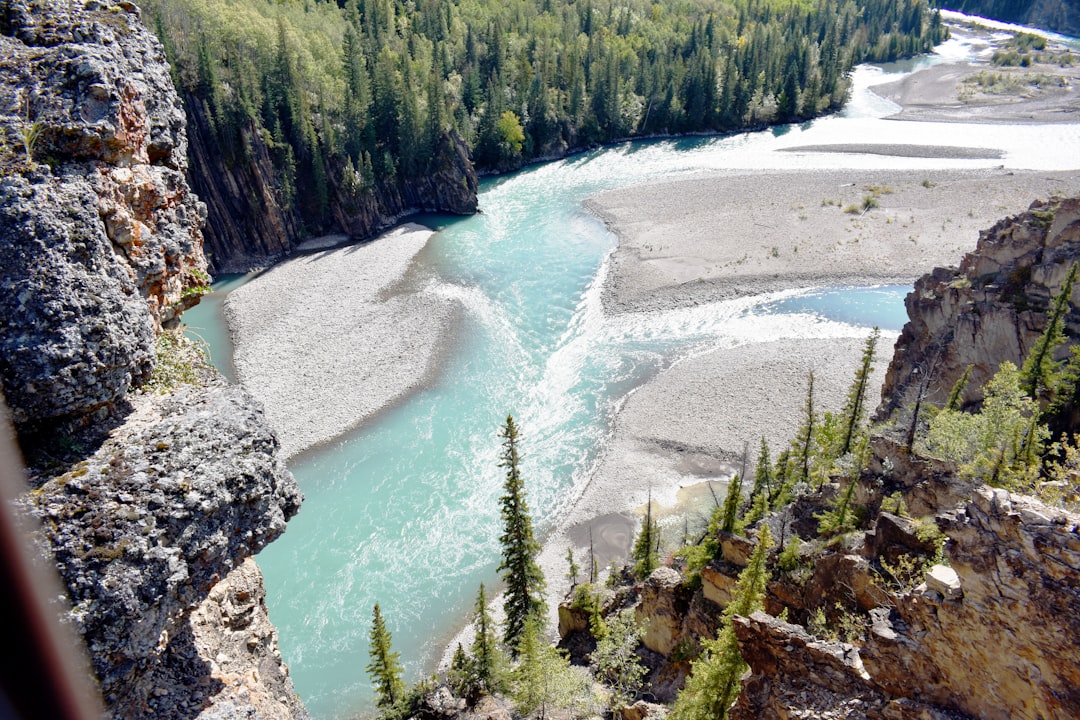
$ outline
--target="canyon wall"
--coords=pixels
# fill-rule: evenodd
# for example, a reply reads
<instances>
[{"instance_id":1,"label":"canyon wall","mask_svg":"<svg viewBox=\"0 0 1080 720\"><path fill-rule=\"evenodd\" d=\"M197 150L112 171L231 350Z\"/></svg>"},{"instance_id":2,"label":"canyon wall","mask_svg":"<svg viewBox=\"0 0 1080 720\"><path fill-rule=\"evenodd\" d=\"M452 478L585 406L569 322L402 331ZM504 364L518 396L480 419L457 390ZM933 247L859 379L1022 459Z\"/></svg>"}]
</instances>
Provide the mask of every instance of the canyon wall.
<instances>
[{"instance_id":1,"label":"canyon wall","mask_svg":"<svg viewBox=\"0 0 1080 720\"><path fill-rule=\"evenodd\" d=\"M1080 197L1035 202L1027 212L1003 220L981 233L977 249L963 258L958 268L939 268L919 279L905 301L909 319L897 343L882 391L882 404L876 416L880 421L895 415L897 410L912 408L920 394L924 403L941 406L968 364L974 366L963 398L967 405L981 400L981 387L1007 359L1019 367L1044 328L1046 309L1068 273L1071 264L1080 260ZM1065 331L1072 337L1080 336L1080 286L1074 286Z\"/></svg>"},{"instance_id":2,"label":"canyon wall","mask_svg":"<svg viewBox=\"0 0 1080 720\"><path fill-rule=\"evenodd\" d=\"M41 521L36 546L58 568L65 587L66 619L81 633L108 712L114 718L306 717L277 649L276 632L267 619L261 576L250 557L282 533L302 499L259 405L241 388L227 385L175 331L183 310L195 304L208 283L201 230L207 210L186 184L188 153L185 118L161 45L141 24L139 9L130 2L3 0L0 9L0 320L0 378L24 454L34 462L22 507Z\"/></svg>"},{"instance_id":3,"label":"canyon wall","mask_svg":"<svg viewBox=\"0 0 1080 720\"><path fill-rule=\"evenodd\" d=\"M252 124L241 130L238 145L244 152L229 154L221 149L204 102L189 92L185 98L190 136L191 185L206 204L208 220L204 231L206 252L216 272L243 271L287 254L308 235L343 234L358 240L371 238L413 212L440 212L463 215L476 213L478 180L463 139L455 133L442 135L425 173L379 184L375 189L358 190L345 186L342 167L327 167L324 172L328 180L328 216L305 218L283 198L266 140Z\"/></svg>"},{"instance_id":4,"label":"canyon wall","mask_svg":"<svg viewBox=\"0 0 1080 720\"><path fill-rule=\"evenodd\" d=\"M1031 26L1069 35L1080 36L1080 4L1075 0L1034 0L1030 2L1017 2L1013 0L944 0L935 4L944 9L953 10L1007 22Z\"/></svg>"}]
</instances>

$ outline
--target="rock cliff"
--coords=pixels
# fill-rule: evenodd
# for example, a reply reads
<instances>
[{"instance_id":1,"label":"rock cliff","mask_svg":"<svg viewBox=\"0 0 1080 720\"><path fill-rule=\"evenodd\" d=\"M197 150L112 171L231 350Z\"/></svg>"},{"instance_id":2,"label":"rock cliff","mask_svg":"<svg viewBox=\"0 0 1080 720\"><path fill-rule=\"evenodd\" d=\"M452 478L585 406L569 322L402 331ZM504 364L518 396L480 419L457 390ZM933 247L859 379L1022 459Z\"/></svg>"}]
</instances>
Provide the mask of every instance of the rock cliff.
<instances>
[{"instance_id":1,"label":"rock cliff","mask_svg":"<svg viewBox=\"0 0 1080 720\"><path fill-rule=\"evenodd\" d=\"M204 387L186 385L165 396L149 393L133 398L135 409L95 453L34 490L27 501L43 522L48 544L67 586L72 616L86 641L102 692L114 718L183 717L182 703L170 694L167 703L161 700L162 676L175 675L181 658L179 684L192 691L183 699L200 707L213 693L199 688L213 685L210 663L190 650L189 614L208 596L228 592L214 587L243 561L283 532L286 520L298 511L301 496L292 477L276 454L277 442L247 391L216 381Z\"/></svg>"},{"instance_id":2,"label":"rock cliff","mask_svg":"<svg viewBox=\"0 0 1080 720\"><path fill-rule=\"evenodd\" d=\"M270 259L289 253L308 233L323 234L343 233L355 239L367 239L400 221L403 216L420 211L442 212L465 215L476 212L478 179L464 141L457 134L443 134L426 174L379 185L375 190L352 190L342 182L343 167L331 167L324 170L329 182L329 217L305 217L283 201L266 141L253 125L242 130L239 143L246 151L236 157L220 149L203 101L190 93L185 99L192 140L190 150L192 186L208 206L208 222L205 229L207 253L216 271L239 271L267 263Z\"/></svg>"},{"instance_id":3,"label":"rock cliff","mask_svg":"<svg viewBox=\"0 0 1080 720\"><path fill-rule=\"evenodd\" d=\"M154 332L176 323L181 310L197 302L199 288L207 283L200 230L205 210L188 189L184 120L159 43L139 25L135 6L100 8L97 2L44 4L7 0L0 23L0 162L4 169L0 190L0 311L6 323L0 355L0 377L17 426L22 428L78 417L115 403L130 387L146 380L152 367Z\"/></svg>"},{"instance_id":4,"label":"rock cliff","mask_svg":"<svg viewBox=\"0 0 1080 720\"><path fill-rule=\"evenodd\" d=\"M227 386L172 329L209 283L200 235L206 209L188 188L185 119L160 43L141 24L133 3L3 1L0 5L0 167L0 376L24 453L41 461L32 472L33 487L21 504L42 521L37 544L59 569L71 607L66 617L83 635L109 714L117 718L306 717L277 651L276 634L266 617L261 578L250 557L281 533L302 499L258 404L243 389Z\"/></svg>"},{"instance_id":5,"label":"rock cliff","mask_svg":"<svg viewBox=\"0 0 1080 720\"><path fill-rule=\"evenodd\" d=\"M847 480L804 489L794 501L763 519L786 552L774 548L763 612L735 619L733 628L750 671L742 677L743 691L728 716L736 720L858 718L875 720L1080 717L1080 540L1080 514L958 476L955 464L912 452L888 423L870 438L870 464L852 484L851 505L859 510L842 532L822 531L824 514L834 507ZM979 370L970 384L977 388L1006 358L1019 365L1046 323L1046 309L1073 262L1080 258L1080 198L1044 201L984 232L976 250L964 258L959 269L937 270L918 281L907 302L911 319L896 346L880 416L902 419L917 391L939 406L969 362ZM637 585L633 603L644 631L641 655L651 662L651 692L665 701L675 693L703 639L713 637L723 608L733 597L737 578L753 548L755 527L744 536L716 533L704 566L694 571L677 559ZM1073 308L1065 324L1072 345L1080 335L1080 314ZM980 399L973 389L966 398L973 406ZM566 623L566 637L578 626Z\"/></svg>"},{"instance_id":6,"label":"rock cliff","mask_svg":"<svg viewBox=\"0 0 1080 720\"><path fill-rule=\"evenodd\" d=\"M909 320L896 344L894 358L888 370L877 419L884 420L903 408L912 408L921 393L923 402L941 406L968 364L974 366L963 398L968 404L981 400L980 389L1006 359L1019 366L1044 327L1046 307L1068 273L1070 265L1080 259L1080 198L1036 201L1027 212L1003 220L981 234L976 250L964 257L958 268L939 268L919 279L905 301ZM1069 335L1080 336L1080 287L1074 287L1066 328Z\"/></svg>"},{"instance_id":7,"label":"rock cliff","mask_svg":"<svg viewBox=\"0 0 1080 720\"><path fill-rule=\"evenodd\" d=\"M1080 4L1075 0L1036 0L1019 3L1012 0L944 0L939 7L1007 22L1027 25L1069 35L1080 36Z\"/></svg>"}]
</instances>

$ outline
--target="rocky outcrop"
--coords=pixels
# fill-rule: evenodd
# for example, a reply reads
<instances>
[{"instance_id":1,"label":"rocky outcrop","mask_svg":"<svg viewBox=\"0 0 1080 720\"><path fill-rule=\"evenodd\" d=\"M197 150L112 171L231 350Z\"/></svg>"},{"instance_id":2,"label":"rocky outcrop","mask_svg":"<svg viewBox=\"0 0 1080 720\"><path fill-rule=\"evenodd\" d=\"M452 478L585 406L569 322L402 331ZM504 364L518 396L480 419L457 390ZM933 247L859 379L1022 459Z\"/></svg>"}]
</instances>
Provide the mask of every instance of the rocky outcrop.
<instances>
[{"instance_id":1,"label":"rocky outcrop","mask_svg":"<svg viewBox=\"0 0 1080 720\"><path fill-rule=\"evenodd\" d=\"M187 148L183 115L158 41L138 23L138 9L129 3L104 9L98 2L29 3L23 0L7 0L0 24L0 162L3 166L0 201L0 311L5 327L0 342L0 378L16 424L22 428L86 415L121 399L130 387L145 381L153 365L153 333L176 323L183 309L197 302L198 292L207 282L200 233L204 210L184 181Z\"/></svg>"},{"instance_id":2,"label":"rocky outcrop","mask_svg":"<svg viewBox=\"0 0 1080 720\"><path fill-rule=\"evenodd\" d=\"M207 205L206 251L216 271L238 271L261 265L288 253L304 239L306 233L343 233L354 239L369 239L413 213L427 211L467 215L477 211L478 179L463 139L455 133L443 135L425 173L368 189L357 189L357 183L346 183L344 167L327 167L329 216L304 217L281 197L281 186L265 140L253 125L240 130L241 138L232 145L244 148L243 152L227 152L219 144L203 100L188 93L185 101L191 130L191 184Z\"/></svg>"},{"instance_id":3,"label":"rocky outcrop","mask_svg":"<svg viewBox=\"0 0 1080 720\"><path fill-rule=\"evenodd\" d=\"M912 408L921 393L923 402L941 406L968 364L974 366L963 398L968 404L981 400L981 386L995 373L1002 362L1008 360L1019 366L1044 328L1046 308L1066 277L1071 264L1080 260L1080 198L1036 201L1026 213L1005 219L981 234L976 250L965 256L958 269L939 268L919 279L905 301L909 320L897 342L882 392L883 402L876 417L883 421L901 408ZM1065 329L1072 336L1080 335L1080 283L1074 287Z\"/></svg>"},{"instance_id":4,"label":"rocky outcrop","mask_svg":"<svg viewBox=\"0 0 1080 720\"><path fill-rule=\"evenodd\" d=\"M163 374L154 375L157 350L167 345L182 355L175 336L156 346L208 284L200 230L206 209L188 189L185 120L160 44L139 22L139 9L132 3L3 1L0 7L0 378L27 456L47 441L63 448L43 455L23 505L41 520L38 545L60 570L70 608L66 617L81 633L111 718L306 718L278 652L275 632L267 620L261 576L249 557L279 535L300 504L300 494L257 403L249 395L183 360L197 382L160 395Z\"/></svg>"},{"instance_id":5,"label":"rocky outcrop","mask_svg":"<svg viewBox=\"0 0 1080 720\"><path fill-rule=\"evenodd\" d=\"M943 595L928 578L927 586L898 599L893 609L875 612L872 631L861 656L875 685L894 697L907 698L991 720L1018 718L1080 717L1080 588L1080 516L1051 508L1031 499L984 487L961 509L942 515L940 524L949 538L947 558L961 585L952 599Z\"/></svg>"},{"instance_id":6,"label":"rocky outcrop","mask_svg":"<svg viewBox=\"0 0 1080 720\"><path fill-rule=\"evenodd\" d=\"M1069 35L1080 35L1080 3L1075 0L1034 0L1030 2L1017 3L1012 0L944 0L939 7L1007 22L1027 25Z\"/></svg>"},{"instance_id":7,"label":"rocky outcrop","mask_svg":"<svg viewBox=\"0 0 1080 720\"><path fill-rule=\"evenodd\" d=\"M904 698L894 698L875 688L862 665L858 651L850 644L823 641L808 634L802 627L783 622L760 611L747 618L735 617L734 628L744 658L753 669L753 675L744 680L743 691L728 716L732 720L775 720L793 718L808 720L951 720L959 716Z\"/></svg>"},{"instance_id":8,"label":"rocky outcrop","mask_svg":"<svg viewBox=\"0 0 1080 720\"><path fill-rule=\"evenodd\" d=\"M186 675L193 687L213 671L182 646L191 640L186 625L190 612L206 598L219 581L284 530L286 520L297 512L301 498L294 480L276 454L277 442L253 400L242 388L215 383L206 387L184 386L168 396L147 394L135 399L136 409L94 454L32 492L27 502L44 523L46 542L56 560L73 606L70 614L85 639L104 698L115 718L159 717L182 717L179 703L170 710L155 701L159 675L170 653L187 658Z\"/></svg>"}]
</instances>

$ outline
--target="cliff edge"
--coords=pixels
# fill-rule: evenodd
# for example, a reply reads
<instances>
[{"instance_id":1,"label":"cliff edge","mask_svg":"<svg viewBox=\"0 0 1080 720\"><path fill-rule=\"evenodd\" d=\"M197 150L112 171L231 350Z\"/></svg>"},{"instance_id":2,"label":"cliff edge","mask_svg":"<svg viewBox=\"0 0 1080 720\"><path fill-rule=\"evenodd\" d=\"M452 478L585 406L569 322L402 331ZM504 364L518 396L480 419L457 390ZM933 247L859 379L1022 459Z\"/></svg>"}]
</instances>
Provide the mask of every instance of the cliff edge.
<instances>
[{"instance_id":1,"label":"cliff edge","mask_svg":"<svg viewBox=\"0 0 1080 720\"><path fill-rule=\"evenodd\" d=\"M276 632L267 619L261 575L250 557L280 534L302 499L258 403L243 389L225 384L176 330L182 311L196 303L209 282L202 247L206 208L188 188L185 117L160 44L142 25L134 3L4 1L0 6L0 303L0 377L24 455L33 462L31 489L20 504L42 522L36 540L43 555L54 561L66 586L67 618L81 634L110 716L117 718L307 717L278 653Z\"/></svg>"}]
</instances>

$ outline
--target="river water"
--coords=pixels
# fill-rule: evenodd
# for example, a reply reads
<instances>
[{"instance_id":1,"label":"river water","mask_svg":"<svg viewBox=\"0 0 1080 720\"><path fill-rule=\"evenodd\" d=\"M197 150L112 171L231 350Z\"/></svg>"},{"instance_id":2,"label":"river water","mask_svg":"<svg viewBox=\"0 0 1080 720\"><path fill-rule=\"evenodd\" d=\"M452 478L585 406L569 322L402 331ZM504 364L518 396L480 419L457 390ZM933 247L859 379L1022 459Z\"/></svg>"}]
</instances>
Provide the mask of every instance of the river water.
<instances>
[{"instance_id":1,"label":"river water","mask_svg":"<svg viewBox=\"0 0 1080 720\"><path fill-rule=\"evenodd\" d=\"M581 206L584 199L598 191L661 178L727 168L901 168L982 167L1004 161L951 161L851 155L805 155L776 151L792 145L867 142L914 143L1003 148L1006 166L1058 168L1064 147L1077 145L1077 126L1046 127L905 123L880 119L898 108L870 92L869 86L943 59L966 57L970 48L952 40L935 55L900 64L856 69L853 99L842 115L799 125L725 137L625 144L482 182L479 215L462 220L431 216L420 220L439 230L419 257L415 275L424 279L423 291L456 298L467 312L455 345L432 385L333 445L298 457L291 466L307 499L285 535L260 553L271 613L298 692L316 720L337 720L370 711L372 693L365 671L372 604L380 602L410 682L430 672L448 640L468 616L479 582L496 583L501 483L496 432L510 411L521 426L528 497L540 531L551 524L587 474L627 393L682 356L705 349L779 338L864 335L870 325L898 331L904 322L904 287L846 288L789 292L662 313L607 317L601 311L600 292L614 236ZM229 279L185 318L209 342L216 364L231 373L229 341L219 317L221 297L243 280Z\"/></svg>"}]
</instances>

